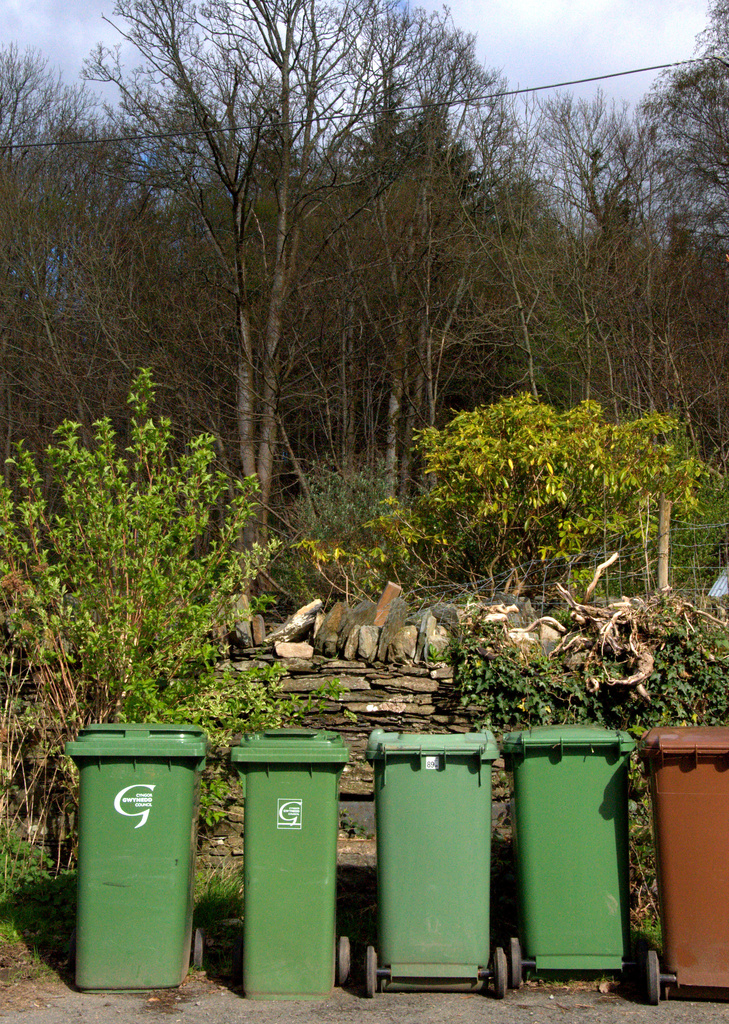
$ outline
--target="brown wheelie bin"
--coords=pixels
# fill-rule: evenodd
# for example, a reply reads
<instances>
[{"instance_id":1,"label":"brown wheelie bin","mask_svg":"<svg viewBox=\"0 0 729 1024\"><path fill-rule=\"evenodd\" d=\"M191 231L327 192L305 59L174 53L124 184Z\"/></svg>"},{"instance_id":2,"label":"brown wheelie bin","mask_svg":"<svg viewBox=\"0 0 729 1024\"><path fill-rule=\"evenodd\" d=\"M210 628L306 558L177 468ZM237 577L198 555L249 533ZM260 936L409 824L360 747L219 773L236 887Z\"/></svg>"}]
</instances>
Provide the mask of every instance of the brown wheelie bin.
<instances>
[{"instance_id":1,"label":"brown wheelie bin","mask_svg":"<svg viewBox=\"0 0 729 1024\"><path fill-rule=\"evenodd\" d=\"M663 951L663 974L655 951L648 953L642 966L649 1002L658 1004L662 986L729 988L729 727L660 727L646 732L639 742L638 751L650 773Z\"/></svg>"}]
</instances>

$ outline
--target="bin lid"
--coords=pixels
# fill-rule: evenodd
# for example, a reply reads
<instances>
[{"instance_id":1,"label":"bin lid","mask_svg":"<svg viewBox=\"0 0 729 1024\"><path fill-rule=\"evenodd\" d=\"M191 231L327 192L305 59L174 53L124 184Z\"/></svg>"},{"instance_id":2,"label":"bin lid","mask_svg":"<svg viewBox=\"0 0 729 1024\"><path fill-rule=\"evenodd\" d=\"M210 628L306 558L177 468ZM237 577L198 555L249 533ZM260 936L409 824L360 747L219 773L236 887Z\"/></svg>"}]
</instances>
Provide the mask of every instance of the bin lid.
<instances>
[{"instance_id":1,"label":"bin lid","mask_svg":"<svg viewBox=\"0 0 729 1024\"><path fill-rule=\"evenodd\" d=\"M366 752L366 758L371 761L383 759L389 754L432 755L438 754L449 755L478 755L481 761L494 761L499 755L495 738L490 731L484 730L467 733L433 734L408 734L375 729L370 735Z\"/></svg>"},{"instance_id":2,"label":"bin lid","mask_svg":"<svg viewBox=\"0 0 729 1024\"><path fill-rule=\"evenodd\" d=\"M521 753L530 748L570 748L579 749L616 748L622 753L631 752L635 746L635 741L628 733L618 730L611 730L597 726L569 725L546 725L508 733L503 736L501 746L503 752L509 754Z\"/></svg>"},{"instance_id":3,"label":"bin lid","mask_svg":"<svg viewBox=\"0 0 729 1024\"><path fill-rule=\"evenodd\" d=\"M231 758L233 762L276 763L345 763L349 757L349 752L340 735L334 731L298 729L270 730L243 736L240 743L231 749Z\"/></svg>"},{"instance_id":4,"label":"bin lid","mask_svg":"<svg viewBox=\"0 0 729 1024\"><path fill-rule=\"evenodd\" d=\"M644 733L638 743L638 755L645 760L668 755L682 756L701 754L716 755L729 754L729 727L711 727L683 726L681 727L656 727Z\"/></svg>"},{"instance_id":5,"label":"bin lid","mask_svg":"<svg viewBox=\"0 0 729 1024\"><path fill-rule=\"evenodd\" d=\"M76 740L66 744L65 753L74 759L108 757L171 757L199 759L206 756L208 748L207 736L200 727L185 724L125 723L104 723L86 726L80 731Z\"/></svg>"}]
</instances>

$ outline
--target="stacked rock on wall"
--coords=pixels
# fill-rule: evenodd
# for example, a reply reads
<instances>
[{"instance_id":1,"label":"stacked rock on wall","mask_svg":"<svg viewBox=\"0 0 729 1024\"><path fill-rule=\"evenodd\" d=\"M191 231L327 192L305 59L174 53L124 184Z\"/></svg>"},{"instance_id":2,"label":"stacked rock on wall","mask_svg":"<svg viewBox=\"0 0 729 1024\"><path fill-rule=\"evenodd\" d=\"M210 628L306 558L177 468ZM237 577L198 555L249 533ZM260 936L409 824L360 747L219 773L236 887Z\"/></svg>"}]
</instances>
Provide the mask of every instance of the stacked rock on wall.
<instances>
[{"instance_id":1,"label":"stacked rock on wall","mask_svg":"<svg viewBox=\"0 0 729 1024\"><path fill-rule=\"evenodd\" d=\"M244 672L246 668L277 661L286 671L283 680L283 692L305 696L321 687L336 683L339 693L336 699L327 700L323 710L307 716L304 725L313 728L333 729L341 734L350 752L350 760L344 767L340 784L341 800L370 798L373 791L373 773L364 756L370 732L377 727L404 732L464 732L473 727L468 708L460 708L452 686L452 668L443 665L427 666L370 665L313 655L310 659L282 658L259 653L255 656L240 658L227 665ZM200 864L205 865L220 864L221 858L237 860L243 851L243 812L235 797L232 811L204 837L200 852Z\"/></svg>"},{"instance_id":2,"label":"stacked rock on wall","mask_svg":"<svg viewBox=\"0 0 729 1024\"><path fill-rule=\"evenodd\" d=\"M463 708L453 685L453 668L438 660L464 613L453 604L437 603L413 613L394 584L388 584L378 602L364 600L352 608L340 601L324 614L320 601L307 606L265 637L261 622L257 623L258 646L236 646L230 637L230 658L219 667L241 671L276 663L284 669L283 691L303 696L336 683L337 697L326 700L324 709L306 717L306 726L338 730L350 750L350 759L341 776L340 790L341 800L370 798L373 791L373 770L364 757L369 735L374 728L403 732L443 733L468 731L474 727L476 709ZM202 843L201 863L220 863L222 857L236 860L242 853L242 810L237 805ZM515 623L526 623L532 608L501 604L497 613Z\"/></svg>"}]
</instances>

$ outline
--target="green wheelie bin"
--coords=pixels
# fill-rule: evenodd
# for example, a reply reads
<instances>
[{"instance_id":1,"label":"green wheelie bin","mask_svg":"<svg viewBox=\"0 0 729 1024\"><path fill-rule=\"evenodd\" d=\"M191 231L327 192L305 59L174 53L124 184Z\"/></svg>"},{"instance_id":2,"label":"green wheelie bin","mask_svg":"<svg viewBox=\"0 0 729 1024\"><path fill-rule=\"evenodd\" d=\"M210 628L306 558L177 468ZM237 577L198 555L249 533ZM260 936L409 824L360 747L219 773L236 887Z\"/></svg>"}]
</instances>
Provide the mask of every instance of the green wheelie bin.
<instances>
[{"instance_id":1,"label":"green wheelie bin","mask_svg":"<svg viewBox=\"0 0 729 1024\"><path fill-rule=\"evenodd\" d=\"M591 726L541 726L504 735L502 745L506 767L512 777L512 823L516 862L520 938L512 938L508 952L509 987L520 988L525 969L538 973L600 971L619 971L630 964L628 806L628 764L635 743L627 733Z\"/></svg>"},{"instance_id":2,"label":"green wheelie bin","mask_svg":"<svg viewBox=\"0 0 729 1024\"><path fill-rule=\"evenodd\" d=\"M345 981L349 968L349 944L345 936L340 939L335 953L337 840L339 820L338 783L349 753L337 732L286 729L247 735L231 752L231 759L238 771L244 791L244 917L243 940L234 953L233 975L242 981L246 997L254 999L323 999L332 993L337 957L339 982Z\"/></svg>"},{"instance_id":3,"label":"green wheelie bin","mask_svg":"<svg viewBox=\"0 0 729 1024\"><path fill-rule=\"evenodd\" d=\"M86 726L64 750L79 768L78 886L77 923L73 945L76 984L81 990L133 990L178 987L186 976L190 963L197 820L200 778L208 750L205 732L194 726L169 724L101 724Z\"/></svg>"},{"instance_id":4,"label":"green wheelie bin","mask_svg":"<svg viewBox=\"0 0 729 1024\"><path fill-rule=\"evenodd\" d=\"M506 988L506 961L503 949L495 950L491 971L490 940L491 764L499 754L495 739L489 731L445 735L396 733L375 729L370 736L365 757L374 765L377 848L378 946L366 949L366 993L371 998L377 990L480 990L493 973L496 996L504 996Z\"/></svg>"}]
</instances>

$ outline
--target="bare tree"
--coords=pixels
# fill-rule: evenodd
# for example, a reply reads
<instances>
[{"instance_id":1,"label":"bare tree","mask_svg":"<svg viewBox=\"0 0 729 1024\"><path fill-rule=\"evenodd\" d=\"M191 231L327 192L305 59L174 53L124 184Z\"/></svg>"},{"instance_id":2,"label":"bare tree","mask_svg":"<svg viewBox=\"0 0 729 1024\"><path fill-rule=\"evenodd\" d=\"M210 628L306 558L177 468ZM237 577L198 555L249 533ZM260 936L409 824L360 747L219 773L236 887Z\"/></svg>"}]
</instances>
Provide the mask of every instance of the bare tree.
<instances>
[{"instance_id":1,"label":"bare tree","mask_svg":"<svg viewBox=\"0 0 729 1024\"><path fill-rule=\"evenodd\" d=\"M527 390L535 397L540 397L544 369L542 364L549 351L550 327L547 310L547 300L554 268L553 250L556 225L550 209L549 183L542 160L541 111L531 100L522 106L509 99L499 105L498 114L484 118L480 112L473 120L471 128L475 157L475 186L464 195L462 208L471 230L472 245L483 275L481 298L476 314L492 336L493 343L502 346L509 359L509 384Z\"/></svg>"},{"instance_id":2,"label":"bare tree","mask_svg":"<svg viewBox=\"0 0 729 1024\"><path fill-rule=\"evenodd\" d=\"M83 87L65 87L42 55L31 49L21 54L15 46L0 49L0 310L0 412L4 453L8 455L10 442L23 435L39 445L47 440L47 431L39 421L31 422L31 409L48 420L58 422L69 409L87 421L83 386L68 367L68 323L79 314L73 279L73 253L78 247L78 212L89 203L88 161L83 152L95 131L94 101Z\"/></svg>"},{"instance_id":3,"label":"bare tree","mask_svg":"<svg viewBox=\"0 0 729 1024\"><path fill-rule=\"evenodd\" d=\"M414 429L434 424L444 349L460 344L467 349L468 337L459 333L454 322L465 294L471 266L463 248L464 232L459 199L471 172L471 155L466 146L466 127L474 109L490 110L489 94L499 78L477 63L473 37L455 28L448 13L428 15L420 10L394 13L380 23L374 45L380 82L376 93L381 97L369 140L378 178L391 178L378 193L367 229L373 248L376 282L369 274L359 278L360 302L364 301L363 289L368 288L367 300L379 322L389 379L384 447L386 468L392 492L406 492L410 477L409 457Z\"/></svg>"},{"instance_id":4,"label":"bare tree","mask_svg":"<svg viewBox=\"0 0 729 1024\"><path fill-rule=\"evenodd\" d=\"M213 253L224 273L230 300L230 331L235 340L235 375L239 466L245 475L257 474L261 491L260 529L265 531L273 481L284 344L283 323L298 271L301 234L330 191L339 187L336 156L371 100L364 29L378 14L377 0L347 0L331 5L303 0L214 0L200 8L188 0L119 0L115 9L121 35L135 46L143 61L139 69L128 73L120 66L117 54L100 47L86 65L87 77L117 84L121 95L120 109L109 113L120 132L146 137L129 150L138 175L193 208L203 224Z\"/></svg>"}]
</instances>

